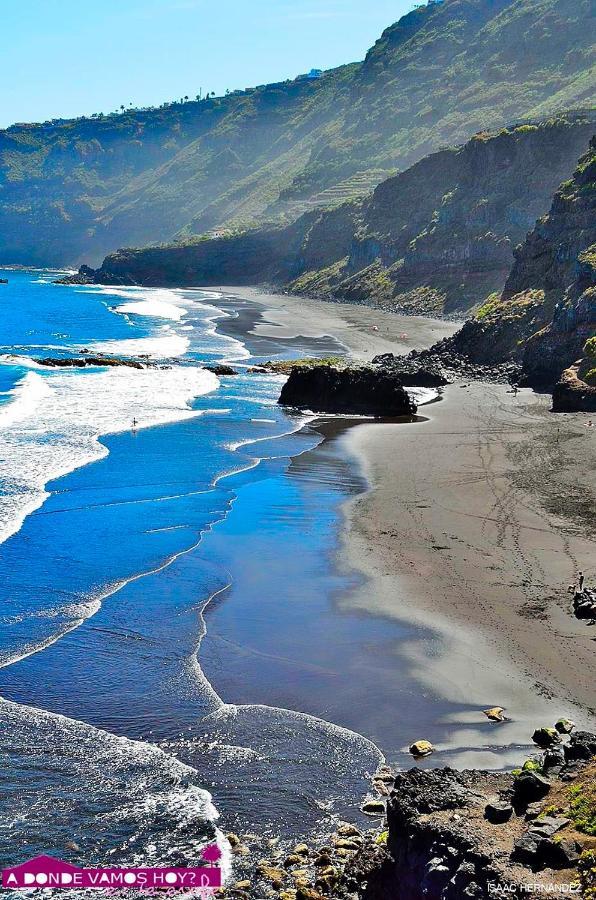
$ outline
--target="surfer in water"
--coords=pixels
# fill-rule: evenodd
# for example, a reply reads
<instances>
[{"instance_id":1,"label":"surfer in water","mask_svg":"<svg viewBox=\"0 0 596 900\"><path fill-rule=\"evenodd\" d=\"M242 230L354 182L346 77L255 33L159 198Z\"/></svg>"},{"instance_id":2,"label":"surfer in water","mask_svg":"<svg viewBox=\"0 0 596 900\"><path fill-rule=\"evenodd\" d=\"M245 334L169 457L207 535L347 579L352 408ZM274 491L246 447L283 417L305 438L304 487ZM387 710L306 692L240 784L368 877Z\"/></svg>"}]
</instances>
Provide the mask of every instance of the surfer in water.
<instances>
[{"instance_id":1,"label":"surfer in water","mask_svg":"<svg viewBox=\"0 0 596 900\"><path fill-rule=\"evenodd\" d=\"M133 417L132 424L132 428L133 432L135 429L136 431L137 421L136 417Z\"/></svg>"}]
</instances>

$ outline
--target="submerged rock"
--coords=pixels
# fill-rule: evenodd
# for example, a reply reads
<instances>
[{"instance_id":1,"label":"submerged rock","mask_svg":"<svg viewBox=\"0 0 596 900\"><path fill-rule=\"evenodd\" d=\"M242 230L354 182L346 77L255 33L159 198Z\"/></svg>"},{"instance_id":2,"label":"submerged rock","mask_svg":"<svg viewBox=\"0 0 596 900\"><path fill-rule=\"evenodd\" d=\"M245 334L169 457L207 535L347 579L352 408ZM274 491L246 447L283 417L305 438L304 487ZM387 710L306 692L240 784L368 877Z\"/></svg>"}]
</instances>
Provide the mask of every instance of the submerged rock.
<instances>
[{"instance_id":1,"label":"submerged rock","mask_svg":"<svg viewBox=\"0 0 596 900\"><path fill-rule=\"evenodd\" d=\"M399 376L387 369L377 369L366 366L340 368L324 365L305 368L294 368L283 388L278 403L309 410L315 412L366 415L378 417L412 417L418 408L403 387Z\"/></svg>"}]
</instances>

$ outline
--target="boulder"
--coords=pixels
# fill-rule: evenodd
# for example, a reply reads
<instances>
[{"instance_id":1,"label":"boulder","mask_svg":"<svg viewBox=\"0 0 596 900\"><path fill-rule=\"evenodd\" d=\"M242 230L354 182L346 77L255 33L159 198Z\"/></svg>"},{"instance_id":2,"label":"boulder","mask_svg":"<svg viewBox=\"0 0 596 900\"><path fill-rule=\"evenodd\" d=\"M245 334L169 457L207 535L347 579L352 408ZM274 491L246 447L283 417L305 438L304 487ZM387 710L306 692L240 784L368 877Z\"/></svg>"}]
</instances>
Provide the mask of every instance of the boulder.
<instances>
[{"instance_id":1,"label":"boulder","mask_svg":"<svg viewBox=\"0 0 596 900\"><path fill-rule=\"evenodd\" d=\"M551 788L551 784L549 780L536 772L526 771L517 776L513 784L514 799L516 803L524 807L541 799L547 795Z\"/></svg>"},{"instance_id":2,"label":"boulder","mask_svg":"<svg viewBox=\"0 0 596 900\"><path fill-rule=\"evenodd\" d=\"M325 413L368 415L378 417L411 417L416 413L417 407L405 390L398 375L392 374L390 370L361 366L341 368L326 365L301 368L297 367L292 370L279 398L279 404Z\"/></svg>"},{"instance_id":3,"label":"boulder","mask_svg":"<svg viewBox=\"0 0 596 900\"><path fill-rule=\"evenodd\" d=\"M421 758L430 755L434 750L433 744L426 740L418 740L409 746L409 751L415 758Z\"/></svg>"},{"instance_id":4,"label":"boulder","mask_svg":"<svg viewBox=\"0 0 596 900\"><path fill-rule=\"evenodd\" d=\"M556 730L561 734L570 734L575 727L575 723L568 719L563 717L558 720L555 724Z\"/></svg>"},{"instance_id":5,"label":"boulder","mask_svg":"<svg viewBox=\"0 0 596 900\"><path fill-rule=\"evenodd\" d=\"M578 760L589 760L596 756L596 734L581 731L571 734L569 744L564 747L564 754L566 762L572 762Z\"/></svg>"},{"instance_id":6,"label":"boulder","mask_svg":"<svg viewBox=\"0 0 596 900\"><path fill-rule=\"evenodd\" d=\"M532 741L542 748L547 748L561 742L561 737L558 731L554 728L547 727L543 727L535 730L532 736Z\"/></svg>"},{"instance_id":7,"label":"boulder","mask_svg":"<svg viewBox=\"0 0 596 900\"><path fill-rule=\"evenodd\" d=\"M209 371L218 376L234 376L239 374L237 370L232 367L228 365L222 364L216 364L212 365L205 365L203 368L208 371Z\"/></svg>"},{"instance_id":8,"label":"boulder","mask_svg":"<svg viewBox=\"0 0 596 900\"><path fill-rule=\"evenodd\" d=\"M579 374L581 364L581 360L563 372L553 391L553 412L596 412L596 386L588 384L582 380Z\"/></svg>"},{"instance_id":9,"label":"boulder","mask_svg":"<svg viewBox=\"0 0 596 900\"><path fill-rule=\"evenodd\" d=\"M513 813L513 807L509 803L502 801L490 801L485 808L485 818L490 822L494 824L502 824L509 821Z\"/></svg>"}]
</instances>

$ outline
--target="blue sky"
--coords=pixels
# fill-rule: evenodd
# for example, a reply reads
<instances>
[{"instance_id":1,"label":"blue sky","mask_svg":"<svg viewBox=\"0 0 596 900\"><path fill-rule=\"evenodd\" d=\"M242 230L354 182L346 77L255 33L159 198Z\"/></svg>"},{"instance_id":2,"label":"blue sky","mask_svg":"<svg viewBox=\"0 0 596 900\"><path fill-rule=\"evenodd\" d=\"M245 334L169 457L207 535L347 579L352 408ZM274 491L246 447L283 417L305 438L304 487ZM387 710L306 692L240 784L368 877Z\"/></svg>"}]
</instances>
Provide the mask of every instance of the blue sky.
<instances>
[{"instance_id":1,"label":"blue sky","mask_svg":"<svg viewBox=\"0 0 596 900\"><path fill-rule=\"evenodd\" d=\"M292 77L311 68L328 68L361 58L383 29L413 7L415 0L2 0L2 29L0 127L16 122L112 111L122 104L153 105L186 95L193 96L201 89L218 92Z\"/></svg>"}]
</instances>

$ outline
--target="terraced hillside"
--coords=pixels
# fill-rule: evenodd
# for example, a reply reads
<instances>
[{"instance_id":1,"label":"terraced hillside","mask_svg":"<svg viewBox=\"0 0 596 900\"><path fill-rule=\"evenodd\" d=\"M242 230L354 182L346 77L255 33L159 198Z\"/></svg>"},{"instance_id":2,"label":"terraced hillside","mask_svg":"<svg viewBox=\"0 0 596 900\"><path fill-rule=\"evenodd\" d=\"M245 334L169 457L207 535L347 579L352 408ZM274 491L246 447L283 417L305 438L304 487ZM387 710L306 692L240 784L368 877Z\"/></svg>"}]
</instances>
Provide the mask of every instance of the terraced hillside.
<instances>
[{"instance_id":1,"label":"terraced hillside","mask_svg":"<svg viewBox=\"0 0 596 900\"><path fill-rule=\"evenodd\" d=\"M592 103L594 94L594 0L445 0L419 7L388 28L363 61L335 69L317 79L268 85L220 98L172 104L165 107L37 125L17 125L0 132L0 262L60 264L99 260L105 253L124 245L139 245L225 229L232 231L273 222L288 222L310 208L356 197L392 172L405 169L443 145L464 141L471 133Z\"/></svg>"},{"instance_id":2,"label":"terraced hillside","mask_svg":"<svg viewBox=\"0 0 596 900\"><path fill-rule=\"evenodd\" d=\"M257 229L212 240L136 250L123 250L107 257L96 277L99 281L162 284L270 283L290 291L420 312L462 313L482 304L490 293L502 291L514 259L513 252L539 217L548 212L556 188L573 170L596 130L596 112L568 114L541 123L476 135L464 145L431 154L402 173L381 183L370 197L345 203L326 211L310 210L289 226Z\"/></svg>"}]
</instances>

